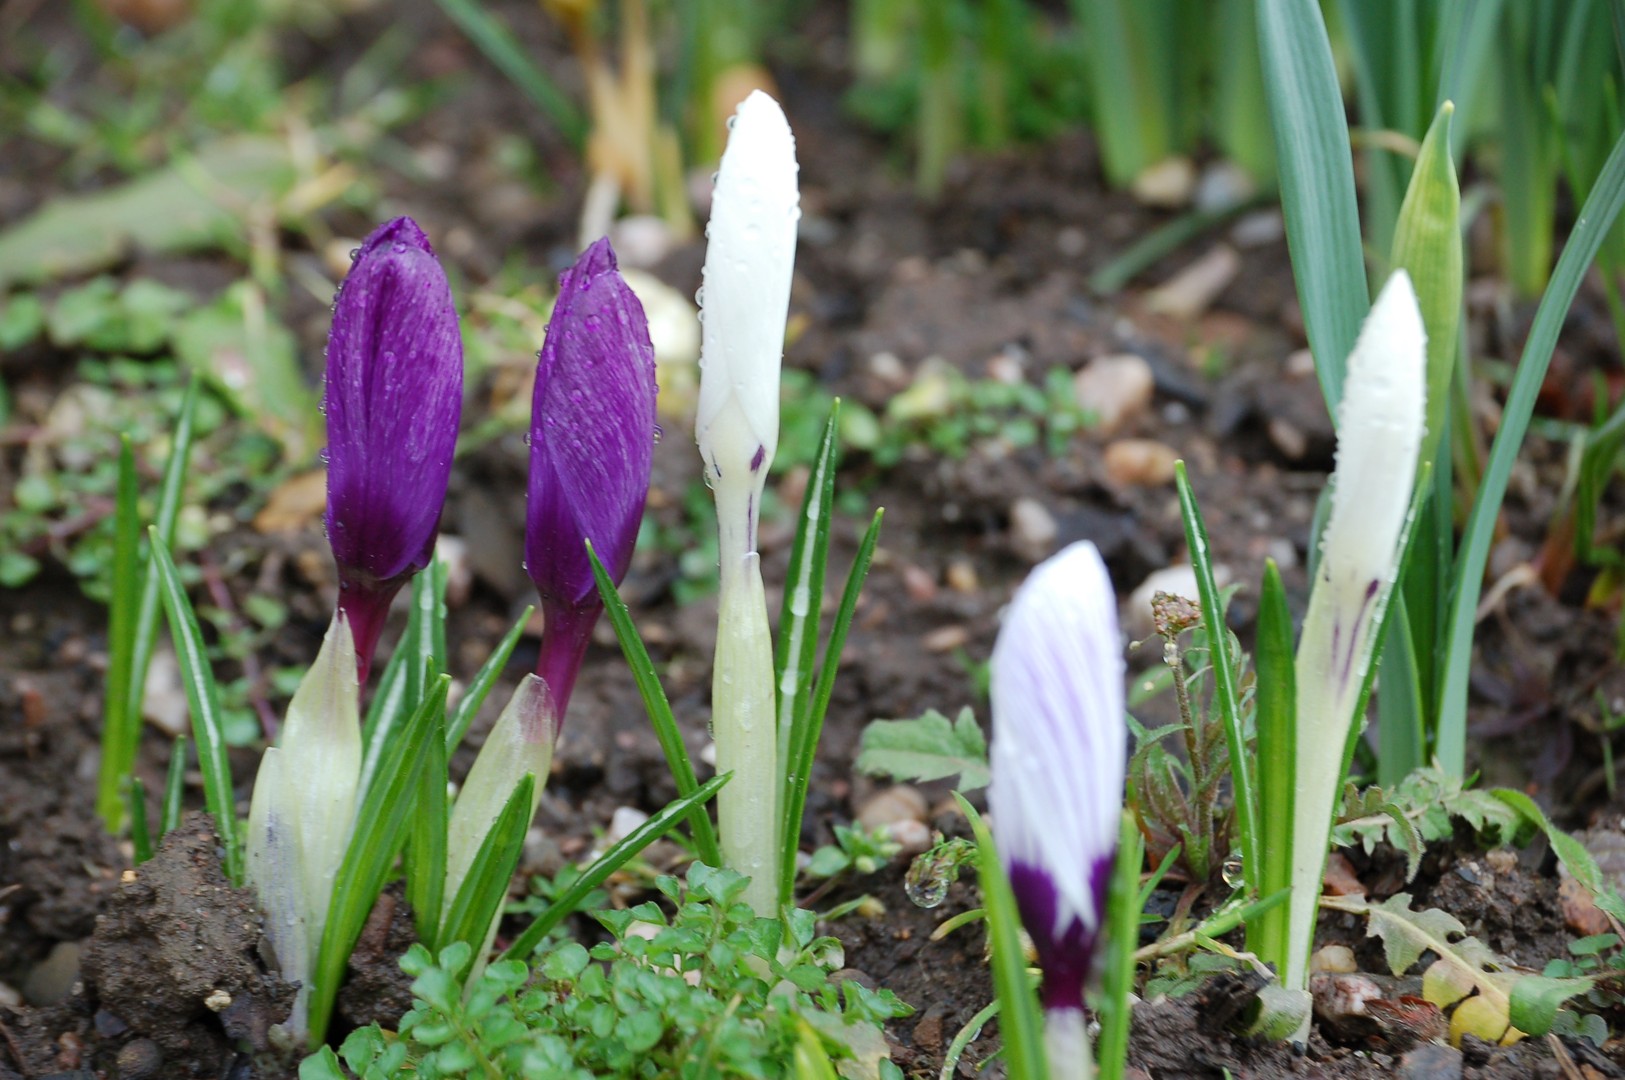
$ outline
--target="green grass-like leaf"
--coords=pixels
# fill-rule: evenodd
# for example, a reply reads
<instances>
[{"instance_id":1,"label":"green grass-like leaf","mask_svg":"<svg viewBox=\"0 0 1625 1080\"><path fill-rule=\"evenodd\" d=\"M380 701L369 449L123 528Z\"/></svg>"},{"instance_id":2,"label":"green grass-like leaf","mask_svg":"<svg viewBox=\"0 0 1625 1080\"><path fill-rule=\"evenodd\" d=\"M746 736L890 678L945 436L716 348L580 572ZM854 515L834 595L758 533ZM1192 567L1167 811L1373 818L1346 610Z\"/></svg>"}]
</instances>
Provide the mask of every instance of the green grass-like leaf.
<instances>
[{"instance_id":1,"label":"green grass-like leaf","mask_svg":"<svg viewBox=\"0 0 1625 1080\"><path fill-rule=\"evenodd\" d=\"M149 528L150 561L149 572L158 582L189 705L192 729L204 782L205 800L225 850L225 872L234 885L243 882L243 851L235 810L235 802L217 686L209 663L199 624L167 547L155 527Z\"/></svg>"},{"instance_id":2,"label":"green grass-like leaf","mask_svg":"<svg viewBox=\"0 0 1625 1080\"><path fill-rule=\"evenodd\" d=\"M139 777L131 776L127 791L128 796L134 864L138 866L152 858L153 848L146 809L146 796L145 787Z\"/></svg>"},{"instance_id":3,"label":"green grass-like leaf","mask_svg":"<svg viewBox=\"0 0 1625 1080\"><path fill-rule=\"evenodd\" d=\"M1258 761L1257 786L1260 863L1253 883L1260 897L1291 888L1292 878L1291 854L1296 785L1296 670L1292 618L1279 572L1273 560L1267 562L1262 584L1254 658L1257 672L1255 696ZM1289 911L1283 904L1247 924L1247 947L1261 957L1284 971L1289 945Z\"/></svg>"},{"instance_id":4,"label":"green grass-like leaf","mask_svg":"<svg viewBox=\"0 0 1625 1080\"><path fill-rule=\"evenodd\" d=\"M1439 705L1435 755L1445 769L1459 775L1464 771L1468 679L1477 609L1495 523L1558 336L1582 278L1625 202L1625 137L1620 136L1579 215L1535 315L1461 541L1452 580L1452 600L1446 632L1445 664Z\"/></svg>"},{"instance_id":5,"label":"green grass-like leaf","mask_svg":"<svg viewBox=\"0 0 1625 1080\"><path fill-rule=\"evenodd\" d=\"M105 684L104 715L96 808L109 832L118 833L125 821L125 779L130 775L140 734L140 709L130 709L137 613L141 586L139 558L140 529L134 457L130 439L127 434L121 438L117 469L113 558L108 637L109 658Z\"/></svg>"},{"instance_id":6,"label":"green grass-like leaf","mask_svg":"<svg viewBox=\"0 0 1625 1080\"><path fill-rule=\"evenodd\" d=\"M185 769L187 758L187 740L183 735L173 741L166 778L159 835L160 839L178 826L182 812Z\"/></svg>"},{"instance_id":7,"label":"green grass-like leaf","mask_svg":"<svg viewBox=\"0 0 1625 1080\"><path fill-rule=\"evenodd\" d=\"M504 637L493 650L482 665L453 711L447 725L446 748L449 755L462 741L470 725L502 673L535 609L533 604L525 609Z\"/></svg>"},{"instance_id":8,"label":"green grass-like leaf","mask_svg":"<svg viewBox=\"0 0 1625 1080\"><path fill-rule=\"evenodd\" d=\"M699 787L681 732L647 650L616 587L589 542L587 548L595 579L612 627L636 682L680 796L685 799L697 792ZM708 865L720 865L722 861L714 827L703 801L693 802L690 815L691 836L699 859Z\"/></svg>"},{"instance_id":9,"label":"green grass-like leaf","mask_svg":"<svg viewBox=\"0 0 1625 1080\"><path fill-rule=\"evenodd\" d=\"M691 793L675 800L612 847L578 876L530 926L520 934L502 955L501 960L524 960L544 941L550 931L577 908L583 899L617 870L651 843L665 834L696 809L703 811L705 804L731 779L732 773L724 773L711 779Z\"/></svg>"},{"instance_id":10,"label":"green grass-like leaf","mask_svg":"<svg viewBox=\"0 0 1625 1080\"><path fill-rule=\"evenodd\" d=\"M995 989L1000 1005L1000 1025L1007 1075L1013 1080L1044 1080L1048 1076L1043 1039L1043 1021L1033 984L1028 976L1020 934L1021 925L1013 892L995 848L993 838L983 819L962 795L955 794L961 809L971 823L979 849L978 874L984 901Z\"/></svg>"},{"instance_id":11,"label":"green grass-like leaf","mask_svg":"<svg viewBox=\"0 0 1625 1080\"><path fill-rule=\"evenodd\" d=\"M450 677L442 674L431 684L419 706L386 743L374 781L362 797L355 828L337 876L321 943L313 968L309 1008L310 1044L315 1047L323 1042L333 1005L350 953L394 863L406 832L428 739L440 739Z\"/></svg>"},{"instance_id":12,"label":"green grass-like leaf","mask_svg":"<svg viewBox=\"0 0 1625 1080\"><path fill-rule=\"evenodd\" d=\"M1131 813L1124 812L1120 826L1117 856L1108 892L1103 955L1101 992L1096 1004L1101 1024L1097 1058L1099 1080L1123 1080L1128 1050L1131 1015L1130 996L1134 988L1135 956L1138 946L1143 905L1139 880L1144 858L1144 840Z\"/></svg>"},{"instance_id":13,"label":"green grass-like leaf","mask_svg":"<svg viewBox=\"0 0 1625 1080\"><path fill-rule=\"evenodd\" d=\"M437 0L441 9L485 56L496 67L574 143L579 145L586 137L586 123L567 95L558 88L536 64L508 28L494 17L479 0Z\"/></svg>"},{"instance_id":14,"label":"green grass-like leaf","mask_svg":"<svg viewBox=\"0 0 1625 1080\"><path fill-rule=\"evenodd\" d=\"M806 709L796 716L787 758L780 764L785 776L779 835L781 839L779 893L781 904L788 906L793 897L797 853L810 775L844 645L877 543L884 512L884 508L876 510L856 553L822 658L819 675Z\"/></svg>"},{"instance_id":15,"label":"green grass-like leaf","mask_svg":"<svg viewBox=\"0 0 1625 1080\"><path fill-rule=\"evenodd\" d=\"M1334 419L1341 397L1347 359L1370 304L1346 115L1323 17L1316 0L1257 0L1259 49L1275 142L1280 190L1295 281L1308 337L1325 399Z\"/></svg>"},{"instance_id":16,"label":"green grass-like leaf","mask_svg":"<svg viewBox=\"0 0 1625 1080\"><path fill-rule=\"evenodd\" d=\"M456 942L464 942L478 952L506 896L508 884L517 866L531 818L536 777L527 772L517 785L485 836L439 928L437 950Z\"/></svg>"},{"instance_id":17,"label":"green grass-like leaf","mask_svg":"<svg viewBox=\"0 0 1625 1080\"><path fill-rule=\"evenodd\" d=\"M1262 864L1261 839L1256 822L1258 806L1233 668L1229 654L1229 633L1224 621L1222 600L1213 574L1207 532L1183 462L1176 463L1176 483L1191 564L1195 574L1211 656L1214 706L1220 710L1228 749L1238 829L1242 848L1244 874L1253 893L1258 891L1256 876Z\"/></svg>"}]
</instances>

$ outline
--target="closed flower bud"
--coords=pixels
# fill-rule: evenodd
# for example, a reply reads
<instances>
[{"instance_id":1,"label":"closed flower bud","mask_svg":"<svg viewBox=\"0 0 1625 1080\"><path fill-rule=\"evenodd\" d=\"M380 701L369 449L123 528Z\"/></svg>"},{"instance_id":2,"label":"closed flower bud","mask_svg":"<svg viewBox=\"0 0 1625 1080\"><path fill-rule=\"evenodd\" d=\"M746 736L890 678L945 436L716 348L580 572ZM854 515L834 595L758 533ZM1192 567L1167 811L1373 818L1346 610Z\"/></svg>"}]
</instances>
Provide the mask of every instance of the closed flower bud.
<instances>
[{"instance_id":1,"label":"closed flower bud","mask_svg":"<svg viewBox=\"0 0 1625 1080\"><path fill-rule=\"evenodd\" d=\"M525 565L540 595L545 624L537 672L547 684L558 721L563 716L590 633L602 607L586 549L588 539L614 581L620 582L629 567L646 500L656 431L656 382L654 354L643 309L619 273L609 241L599 239L560 278L558 296L539 357L532 406Z\"/></svg>"},{"instance_id":2,"label":"closed flower bud","mask_svg":"<svg viewBox=\"0 0 1625 1080\"><path fill-rule=\"evenodd\" d=\"M359 677L364 682L390 602L400 587L432 557L461 416L463 371L459 324L447 279L422 230L405 216L382 225L360 247L335 304L327 351L325 402L328 442L328 498L325 523L341 579L339 604L354 634Z\"/></svg>"},{"instance_id":3,"label":"closed flower bud","mask_svg":"<svg viewBox=\"0 0 1625 1080\"><path fill-rule=\"evenodd\" d=\"M991 662L992 737L990 803L992 825L1022 918L1039 956L1048 1039L1069 1043L1082 1031L1083 992L1102 927L1106 891L1115 855L1124 789L1126 732L1123 666L1114 594L1105 568L1093 544L1079 541L1038 566L1016 594L997 639Z\"/></svg>"}]
</instances>

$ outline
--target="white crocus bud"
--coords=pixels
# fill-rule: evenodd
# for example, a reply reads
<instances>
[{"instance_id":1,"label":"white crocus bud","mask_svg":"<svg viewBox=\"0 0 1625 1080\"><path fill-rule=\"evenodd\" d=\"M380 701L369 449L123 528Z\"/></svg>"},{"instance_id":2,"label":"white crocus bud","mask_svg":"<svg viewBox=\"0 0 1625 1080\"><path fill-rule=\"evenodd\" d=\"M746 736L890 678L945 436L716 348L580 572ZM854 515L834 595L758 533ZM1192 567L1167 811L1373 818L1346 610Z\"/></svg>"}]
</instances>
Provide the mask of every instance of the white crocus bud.
<instances>
[{"instance_id":1,"label":"white crocus bud","mask_svg":"<svg viewBox=\"0 0 1625 1080\"><path fill-rule=\"evenodd\" d=\"M703 281L701 375L695 430L707 480L715 492L719 525L720 582L718 638L713 679L713 723L719 771L733 771L734 777L718 796L720 841L729 866L753 880L744 897L761 916L775 914L780 777L773 680L773 650L756 546L760 502L778 438L780 373L799 210L794 140L780 107L760 91L752 93L737 110L716 180Z\"/></svg>"},{"instance_id":2,"label":"white crocus bud","mask_svg":"<svg viewBox=\"0 0 1625 1080\"><path fill-rule=\"evenodd\" d=\"M1297 760L1289 950L1284 981L1290 989L1304 989L1318 895L1328 849L1328 836L1346 746L1373 653L1373 626L1397 578L1425 422L1426 338L1417 298L1408 275L1403 270L1393 273L1371 309L1352 352L1340 408L1331 513L1323 535L1321 556L1296 657Z\"/></svg>"},{"instance_id":3,"label":"white crocus bud","mask_svg":"<svg viewBox=\"0 0 1625 1080\"><path fill-rule=\"evenodd\" d=\"M353 831L362 755L356 656L348 621L341 612L334 617L319 652L289 704L278 747L265 751L251 800L247 849L247 875L266 913L266 931L285 979L301 983L289 1024L297 1036L304 1034L312 965L320 945L337 872Z\"/></svg>"}]
</instances>

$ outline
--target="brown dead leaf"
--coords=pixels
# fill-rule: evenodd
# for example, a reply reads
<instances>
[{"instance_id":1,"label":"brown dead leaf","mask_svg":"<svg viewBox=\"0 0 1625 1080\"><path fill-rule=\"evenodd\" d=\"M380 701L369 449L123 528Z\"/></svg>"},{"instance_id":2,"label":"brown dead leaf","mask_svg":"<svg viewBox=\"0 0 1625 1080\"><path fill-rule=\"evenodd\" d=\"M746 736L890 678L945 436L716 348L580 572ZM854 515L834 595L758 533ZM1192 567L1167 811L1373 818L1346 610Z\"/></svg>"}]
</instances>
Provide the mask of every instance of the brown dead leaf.
<instances>
[{"instance_id":1,"label":"brown dead leaf","mask_svg":"<svg viewBox=\"0 0 1625 1080\"><path fill-rule=\"evenodd\" d=\"M326 474L324 468L296 475L281 483L271 494L266 505L254 518L254 527L263 534L301 531L324 512L326 501Z\"/></svg>"}]
</instances>

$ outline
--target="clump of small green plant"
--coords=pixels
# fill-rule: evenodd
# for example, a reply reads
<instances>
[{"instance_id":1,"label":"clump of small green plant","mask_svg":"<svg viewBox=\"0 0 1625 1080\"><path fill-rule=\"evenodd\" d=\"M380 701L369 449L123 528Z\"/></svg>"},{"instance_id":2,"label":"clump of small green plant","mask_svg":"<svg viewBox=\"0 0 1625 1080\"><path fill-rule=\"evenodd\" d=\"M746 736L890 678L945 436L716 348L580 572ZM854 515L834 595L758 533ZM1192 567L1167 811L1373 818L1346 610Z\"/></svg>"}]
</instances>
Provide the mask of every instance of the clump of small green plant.
<instances>
[{"instance_id":1,"label":"clump of small green plant","mask_svg":"<svg viewBox=\"0 0 1625 1080\"><path fill-rule=\"evenodd\" d=\"M437 956L417 945L400 962L413 981L414 1006L392 1034L375 1025L351 1033L337 1056L329 1048L306 1063L301 1080L341 1080L340 1058L361 1079L511 1077L587 1078L664 1076L693 1078L827 1076L838 1062L843 1076L901 1079L902 1073L887 1059L882 1023L913 1011L888 991L871 991L854 981L833 982L828 976L845 962L837 940L816 935L814 914L796 909L784 920L758 918L742 900L747 878L695 863L685 885L671 875L655 883L674 911L652 900L626 910L593 912L612 939L589 948L569 939L544 946L529 967L521 960L503 960L487 967L465 998L462 979L473 957L467 944L450 945Z\"/></svg>"},{"instance_id":2,"label":"clump of small green plant","mask_svg":"<svg viewBox=\"0 0 1625 1080\"><path fill-rule=\"evenodd\" d=\"M1192 882L1207 882L1230 854L1236 823L1235 801L1220 796L1230 772L1230 754L1221 720L1202 704L1211 678L1212 650L1208 649L1200 604L1191 599L1159 592L1152 599L1153 628L1162 645L1162 655L1179 714L1176 722L1150 729L1129 717L1136 747L1128 765L1127 803L1138 822L1154 863L1176 849L1183 877ZM1233 641L1229 651L1233 684L1244 685L1247 657ZM1242 694L1243 730L1250 734L1250 688ZM1184 754L1171 753L1164 743L1177 734ZM1182 649L1181 641L1188 633L1190 640Z\"/></svg>"}]
</instances>

